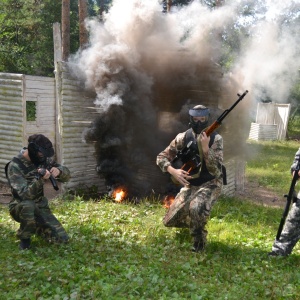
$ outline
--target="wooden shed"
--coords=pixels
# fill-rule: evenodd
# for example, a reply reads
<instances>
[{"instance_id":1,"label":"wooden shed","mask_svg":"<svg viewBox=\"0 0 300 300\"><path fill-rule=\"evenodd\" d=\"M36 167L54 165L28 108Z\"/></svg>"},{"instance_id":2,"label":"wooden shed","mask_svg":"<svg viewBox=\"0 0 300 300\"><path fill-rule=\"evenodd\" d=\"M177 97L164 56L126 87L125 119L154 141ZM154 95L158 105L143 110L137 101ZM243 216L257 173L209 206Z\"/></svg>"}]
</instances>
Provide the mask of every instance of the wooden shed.
<instances>
[{"instance_id":1,"label":"wooden shed","mask_svg":"<svg viewBox=\"0 0 300 300\"><path fill-rule=\"evenodd\" d=\"M290 104L280 104L271 102L269 103L257 103L256 121L251 123L251 126L249 135L249 139L256 140L284 140L286 137L288 123L290 111Z\"/></svg>"}]
</instances>

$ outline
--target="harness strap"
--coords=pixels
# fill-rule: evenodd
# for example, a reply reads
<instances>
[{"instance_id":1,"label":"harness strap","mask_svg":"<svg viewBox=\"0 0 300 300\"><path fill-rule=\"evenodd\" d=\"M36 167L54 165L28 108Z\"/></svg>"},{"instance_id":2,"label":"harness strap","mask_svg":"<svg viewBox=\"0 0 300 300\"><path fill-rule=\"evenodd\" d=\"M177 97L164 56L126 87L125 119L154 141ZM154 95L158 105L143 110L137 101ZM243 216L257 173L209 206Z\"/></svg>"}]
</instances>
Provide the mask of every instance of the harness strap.
<instances>
[{"instance_id":1,"label":"harness strap","mask_svg":"<svg viewBox=\"0 0 300 300\"><path fill-rule=\"evenodd\" d=\"M199 170L197 174L192 175L193 178L196 179L199 177L202 169L203 163L203 159L202 148L200 144L200 139L198 138L196 139L193 133L193 131L191 127L189 130L187 130L185 137L185 145L186 145L191 141L195 142L197 144L200 157L201 161L202 162ZM221 168L222 168L223 182L224 185L227 185L227 179L226 168L222 163ZM215 131L210 135L209 148L213 145L217 132Z\"/></svg>"}]
</instances>

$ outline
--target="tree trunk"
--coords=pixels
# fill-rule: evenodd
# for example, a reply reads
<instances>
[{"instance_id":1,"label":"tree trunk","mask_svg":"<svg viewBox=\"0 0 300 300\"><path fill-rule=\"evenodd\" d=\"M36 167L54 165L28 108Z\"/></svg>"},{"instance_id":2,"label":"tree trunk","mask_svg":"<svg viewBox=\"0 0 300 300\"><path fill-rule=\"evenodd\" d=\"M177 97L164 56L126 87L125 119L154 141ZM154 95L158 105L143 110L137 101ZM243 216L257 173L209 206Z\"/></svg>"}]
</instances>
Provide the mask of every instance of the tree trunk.
<instances>
[{"instance_id":1,"label":"tree trunk","mask_svg":"<svg viewBox=\"0 0 300 300\"><path fill-rule=\"evenodd\" d=\"M62 0L62 59L63 61L67 61L70 53L70 0Z\"/></svg>"},{"instance_id":2,"label":"tree trunk","mask_svg":"<svg viewBox=\"0 0 300 300\"><path fill-rule=\"evenodd\" d=\"M100 0L99 3L99 12L98 12L100 20L103 20L104 6L104 0Z\"/></svg>"},{"instance_id":3,"label":"tree trunk","mask_svg":"<svg viewBox=\"0 0 300 300\"><path fill-rule=\"evenodd\" d=\"M167 12L170 12L172 4L172 0L167 0Z\"/></svg>"},{"instance_id":4,"label":"tree trunk","mask_svg":"<svg viewBox=\"0 0 300 300\"><path fill-rule=\"evenodd\" d=\"M79 36L80 48L83 49L87 43L88 41L88 34L87 30L85 26L85 20L87 17L87 0L78 0L79 18Z\"/></svg>"},{"instance_id":5,"label":"tree trunk","mask_svg":"<svg viewBox=\"0 0 300 300\"><path fill-rule=\"evenodd\" d=\"M215 5L218 7L222 6L223 3L222 2L224 1L220 0L216 0Z\"/></svg>"}]
</instances>

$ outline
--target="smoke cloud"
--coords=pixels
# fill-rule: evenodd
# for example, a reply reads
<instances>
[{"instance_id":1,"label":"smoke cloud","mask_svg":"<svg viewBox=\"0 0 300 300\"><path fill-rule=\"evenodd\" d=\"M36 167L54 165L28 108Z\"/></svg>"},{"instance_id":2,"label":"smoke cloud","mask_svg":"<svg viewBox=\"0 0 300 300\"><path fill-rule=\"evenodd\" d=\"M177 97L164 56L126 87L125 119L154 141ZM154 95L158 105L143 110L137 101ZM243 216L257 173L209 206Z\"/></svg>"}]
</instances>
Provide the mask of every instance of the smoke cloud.
<instances>
[{"instance_id":1,"label":"smoke cloud","mask_svg":"<svg viewBox=\"0 0 300 300\"><path fill-rule=\"evenodd\" d=\"M95 106L100 114L84 134L87 142L96 141L98 171L112 189L121 186L126 186L132 194L148 193L153 187L153 180L160 172L155 164L156 155L166 147L176 134L187 129L188 121L187 110L193 105L204 104L211 108L213 118L237 101L237 93L243 93L246 89L250 92L229 116L223 126L224 144L228 157L242 151L242 145L249 134L251 109L267 95L277 102L286 102L291 88L299 68L299 29L284 22L287 13L295 8L296 2L284 3L280 1L233 1L215 9L209 9L198 1L193 1L187 6L180 8L172 7L171 13L163 14L161 2L150 0L115 0L109 12L105 14L103 22L93 19L85 21L90 35L89 46L69 59L72 67L88 89L96 92ZM225 35L228 41L235 39L234 66L228 72L218 64L226 51L221 42ZM256 13L242 18L240 13L246 6Z\"/></svg>"}]
</instances>

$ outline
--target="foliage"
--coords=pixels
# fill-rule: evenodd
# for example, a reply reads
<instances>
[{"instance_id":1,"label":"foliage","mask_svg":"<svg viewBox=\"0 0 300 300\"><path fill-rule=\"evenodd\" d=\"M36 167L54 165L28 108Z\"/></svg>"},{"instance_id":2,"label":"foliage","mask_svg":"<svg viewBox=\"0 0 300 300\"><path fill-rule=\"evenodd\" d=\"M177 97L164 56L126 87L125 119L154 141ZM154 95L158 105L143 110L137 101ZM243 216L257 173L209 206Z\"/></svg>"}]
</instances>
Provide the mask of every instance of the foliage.
<instances>
[{"instance_id":1,"label":"foliage","mask_svg":"<svg viewBox=\"0 0 300 300\"><path fill-rule=\"evenodd\" d=\"M36 101L26 101L26 121L35 121L36 119Z\"/></svg>"},{"instance_id":2,"label":"foliage","mask_svg":"<svg viewBox=\"0 0 300 300\"><path fill-rule=\"evenodd\" d=\"M1 4L0 17L1 22L0 29L0 71L5 72L20 73L36 75L53 76L53 71L54 67L53 60L53 24L56 22L61 22L61 2L48 0L43 1L27 0L3 0ZM71 26L71 51L77 51L79 42L78 35L78 12L77 1L71 0L71 15L70 20Z\"/></svg>"},{"instance_id":3,"label":"foliage","mask_svg":"<svg viewBox=\"0 0 300 300\"><path fill-rule=\"evenodd\" d=\"M298 114L296 114L292 115L289 119L288 128L288 134L290 139L295 139L299 140L300 138L300 110ZM299 110L300 106L299 106L298 110Z\"/></svg>"}]
</instances>

